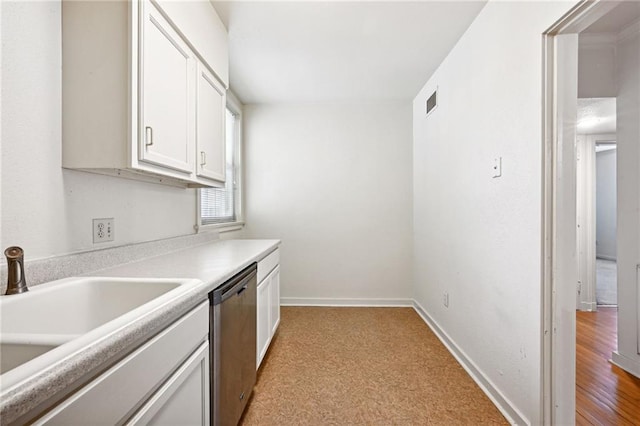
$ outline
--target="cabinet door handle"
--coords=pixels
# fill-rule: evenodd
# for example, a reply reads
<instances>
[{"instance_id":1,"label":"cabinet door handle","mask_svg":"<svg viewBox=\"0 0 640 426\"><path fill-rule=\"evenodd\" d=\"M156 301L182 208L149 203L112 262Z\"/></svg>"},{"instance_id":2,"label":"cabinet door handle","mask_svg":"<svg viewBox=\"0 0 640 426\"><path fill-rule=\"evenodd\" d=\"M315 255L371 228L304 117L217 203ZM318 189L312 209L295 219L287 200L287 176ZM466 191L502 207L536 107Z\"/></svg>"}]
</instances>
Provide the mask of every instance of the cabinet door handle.
<instances>
[{"instance_id":1,"label":"cabinet door handle","mask_svg":"<svg viewBox=\"0 0 640 426\"><path fill-rule=\"evenodd\" d=\"M201 151L201 166L207 165L206 164L206 153L205 151Z\"/></svg>"},{"instance_id":2,"label":"cabinet door handle","mask_svg":"<svg viewBox=\"0 0 640 426\"><path fill-rule=\"evenodd\" d=\"M153 145L153 132L152 127L148 126L146 127L145 128L145 144L146 146L150 146Z\"/></svg>"}]
</instances>

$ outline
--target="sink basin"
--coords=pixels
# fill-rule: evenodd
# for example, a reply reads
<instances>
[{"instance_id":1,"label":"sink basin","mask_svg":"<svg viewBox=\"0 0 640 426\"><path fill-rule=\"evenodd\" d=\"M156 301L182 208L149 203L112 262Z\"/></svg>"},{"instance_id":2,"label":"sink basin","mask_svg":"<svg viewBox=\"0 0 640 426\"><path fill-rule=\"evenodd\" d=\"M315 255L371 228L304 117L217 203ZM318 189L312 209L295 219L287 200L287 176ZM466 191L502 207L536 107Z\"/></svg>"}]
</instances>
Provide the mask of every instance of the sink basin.
<instances>
[{"instance_id":1,"label":"sink basin","mask_svg":"<svg viewBox=\"0 0 640 426\"><path fill-rule=\"evenodd\" d=\"M0 298L0 341L12 334L46 334L67 335L70 339L87 332L154 299L179 286L181 281L109 278L78 278L51 287L46 284L32 288L29 292Z\"/></svg>"},{"instance_id":2,"label":"sink basin","mask_svg":"<svg viewBox=\"0 0 640 426\"><path fill-rule=\"evenodd\" d=\"M28 363L32 366L31 374L43 367L37 361L42 354L48 363L56 358L51 354L56 353L53 349L60 348L57 352L62 357L68 352L79 349L81 341L103 337L128 324L175 296L178 288L196 280L163 279L79 277L60 280L33 287L26 293L0 297L0 375L10 372L12 376L19 366ZM72 341L78 344L65 345ZM6 382L8 375L2 377ZM63 345L68 351L61 350Z\"/></svg>"},{"instance_id":3,"label":"sink basin","mask_svg":"<svg viewBox=\"0 0 640 426\"><path fill-rule=\"evenodd\" d=\"M12 343L0 342L0 375L19 366L57 347L57 345L44 344Z\"/></svg>"}]
</instances>

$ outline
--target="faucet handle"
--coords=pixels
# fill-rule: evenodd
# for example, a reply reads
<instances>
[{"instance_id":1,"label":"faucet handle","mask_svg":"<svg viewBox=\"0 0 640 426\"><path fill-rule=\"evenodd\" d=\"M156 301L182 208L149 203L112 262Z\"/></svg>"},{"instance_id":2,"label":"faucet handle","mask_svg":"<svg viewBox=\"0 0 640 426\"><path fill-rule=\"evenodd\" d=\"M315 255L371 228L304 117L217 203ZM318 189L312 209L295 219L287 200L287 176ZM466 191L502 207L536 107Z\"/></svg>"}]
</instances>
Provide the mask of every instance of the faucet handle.
<instances>
[{"instance_id":1,"label":"faucet handle","mask_svg":"<svg viewBox=\"0 0 640 426\"><path fill-rule=\"evenodd\" d=\"M7 258L8 259L12 259L23 260L24 254L24 252L22 248L17 246L11 246L6 249L4 253Z\"/></svg>"},{"instance_id":2,"label":"faucet handle","mask_svg":"<svg viewBox=\"0 0 640 426\"><path fill-rule=\"evenodd\" d=\"M7 248L4 253L6 257L8 266L8 276L7 287L5 295L9 295L22 293L28 291L26 280L24 273L24 252L22 248L15 246Z\"/></svg>"}]
</instances>

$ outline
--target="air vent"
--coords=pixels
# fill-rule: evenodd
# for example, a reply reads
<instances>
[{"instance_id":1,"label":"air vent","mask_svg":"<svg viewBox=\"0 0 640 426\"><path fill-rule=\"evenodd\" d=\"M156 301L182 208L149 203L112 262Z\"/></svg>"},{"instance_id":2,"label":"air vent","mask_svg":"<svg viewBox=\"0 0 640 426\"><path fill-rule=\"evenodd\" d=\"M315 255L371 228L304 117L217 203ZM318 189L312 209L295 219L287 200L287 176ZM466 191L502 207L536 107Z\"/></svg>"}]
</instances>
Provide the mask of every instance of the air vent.
<instances>
[{"instance_id":1,"label":"air vent","mask_svg":"<svg viewBox=\"0 0 640 426\"><path fill-rule=\"evenodd\" d=\"M437 106L437 90L433 92L433 94L427 99L426 104L426 115L429 115Z\"/></svg>"}]
</instances>

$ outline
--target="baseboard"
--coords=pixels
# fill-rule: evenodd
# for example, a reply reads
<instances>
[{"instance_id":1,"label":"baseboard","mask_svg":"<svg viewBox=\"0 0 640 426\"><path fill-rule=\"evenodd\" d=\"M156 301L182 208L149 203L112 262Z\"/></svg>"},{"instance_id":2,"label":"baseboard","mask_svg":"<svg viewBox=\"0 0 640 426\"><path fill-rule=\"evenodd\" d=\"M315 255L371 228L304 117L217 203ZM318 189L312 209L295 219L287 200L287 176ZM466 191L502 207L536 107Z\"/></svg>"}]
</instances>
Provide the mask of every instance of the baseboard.
<instances>
[{"instance_id":1,"label":"baseboard","mask_svg":"<svg viewBox=\"0 0 640 426\"><path fill-rule=\"evenodd\" d=\"M282 306L316 306L339 307L413 307L413 300L408 298L406 299L400 298L396 299L368 298L308 298L282 297L280 300Z\"/></svg>"},{"instance_id":2,"label":"baseboard","mask_svg":"<svg viewBox=\"0 0 640 426\"><path fill-rule=\"evenodd\" d=\"M640 378L640 362L622 355L618 352L614 351L611 358L610 362L638 378Z\"/></svg>"},{"instance_id":3,"label":"baseboard","mask_svg":"<svg viewBox=\"0 0 640 426\"><path fill-rule=\"evenodd\" d=\"M471 360L453 341L426 312L422 306L415 300L412 305L416 311L454 357L492 402L512 425L527 425L531 423L513 406Z\"/></svg>"},{"instance_id":4,"label":"baseboard","mask_svg":"<svg viewBox=\"0 0 640 426\"><path fill-rule=\"evenodd\" d=\"M596 259L606 260L611 261L617 261L617 258L615 257L604 255L596 255Z\"/></svg>"},{"instance_id":5,"label":"baseboard","mask_svg":"<svg viewBox=\"0 0 640 426\"><path fill-rule=\"evenodd\" d=\"M597 303L593 302L581 302L579 308L577 308L581 311L587 311L592 312L597 311Z\"/></svg>"}]
</instances>

